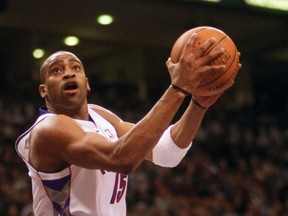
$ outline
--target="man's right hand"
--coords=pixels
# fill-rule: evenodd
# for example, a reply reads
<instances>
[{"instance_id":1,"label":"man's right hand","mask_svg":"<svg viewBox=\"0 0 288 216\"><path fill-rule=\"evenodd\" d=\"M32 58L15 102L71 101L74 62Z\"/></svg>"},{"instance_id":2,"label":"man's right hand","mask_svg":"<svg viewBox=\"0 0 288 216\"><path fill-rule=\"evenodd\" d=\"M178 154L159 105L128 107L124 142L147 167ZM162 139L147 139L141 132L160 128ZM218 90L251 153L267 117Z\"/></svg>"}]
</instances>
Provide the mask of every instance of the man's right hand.
<instances>
[{"instance_id":1,"label":"man's right hand","mask_svg":"<svg viewBox=\"0 0 288 216\"><path fill-rule=\"evenodd\" d=\"M172 85L173 84L192 94L194 89L195 90L199 85L204 76L209 73L220 73L224 71L226 66L224 65L209 65L209 63L224 53L224 49L216 49L212 51L207 55L205 54L215 43L215 39L211 38L206 41L197 49L195 53L192 53L193 48L197 38L197 33L193 33L185 45L180 55L179 61L174 63L171 58L168 58L166 65L170 75Z\"/></svg>"}]
</instances>

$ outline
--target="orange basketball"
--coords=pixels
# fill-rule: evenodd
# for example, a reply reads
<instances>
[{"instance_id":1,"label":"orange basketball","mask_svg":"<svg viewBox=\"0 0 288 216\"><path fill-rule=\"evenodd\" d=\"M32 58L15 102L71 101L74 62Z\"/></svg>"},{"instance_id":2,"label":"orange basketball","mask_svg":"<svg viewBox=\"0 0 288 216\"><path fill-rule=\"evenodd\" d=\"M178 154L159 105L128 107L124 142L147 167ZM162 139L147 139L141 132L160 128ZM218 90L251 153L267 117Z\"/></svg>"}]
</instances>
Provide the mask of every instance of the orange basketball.
<instances>
[{"instance_id":1,"label":"orange basketball","mask_svg":"<svg viewBox=\"0 0 288 216\"><path fill-rule=\"evenodd\" d=\"M174 63L178 62L183 48L187 41L193 33L197 32L198 36L197 40L195 42L192 52L193 53L198 49L200 45L213 36L216 40L216 43L208 50L207 54L209 54L212 50L223 47L226 50L223 54L210 63L213 65L218 65L226 64L226 70L221 73L212 72L204 77L199 86L192 93L193 95L204 96L210 96L225 91L229 86L230 81L235 79L237 72L237 67L239 60L239 54L236 46L230 37L222 31L216 28L211 27L207 26L201 26L189 30L182 34L175 42L171 52L171 58Z\"/></svg>"}]
</instances>

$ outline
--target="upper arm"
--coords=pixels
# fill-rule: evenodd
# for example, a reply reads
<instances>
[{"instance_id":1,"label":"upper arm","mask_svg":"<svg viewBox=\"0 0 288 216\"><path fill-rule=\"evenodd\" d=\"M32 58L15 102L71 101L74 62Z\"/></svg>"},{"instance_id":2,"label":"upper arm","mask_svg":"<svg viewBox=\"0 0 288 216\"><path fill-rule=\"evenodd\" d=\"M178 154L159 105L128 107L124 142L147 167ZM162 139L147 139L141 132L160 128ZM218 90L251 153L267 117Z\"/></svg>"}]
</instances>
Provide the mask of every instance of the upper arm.
<instances>
[{"instance_id":1,"label":"upper arm","mask_svg":"<svg viewBox=\"0 0 288 216\"><path fill-rule=\"evenodd\" d=\"M119 165L117 159L113 158L114 143L110 140L98 134L89 132L87 133L72 119L63 115L58 115L58 116L46 118L34 128L31 134L31 146L29 159L31 164L40 171L47 172L53 172L58 171L71 164L87 168L96 169L104 169L117 171Z\"/></svg>"}]
</instances>

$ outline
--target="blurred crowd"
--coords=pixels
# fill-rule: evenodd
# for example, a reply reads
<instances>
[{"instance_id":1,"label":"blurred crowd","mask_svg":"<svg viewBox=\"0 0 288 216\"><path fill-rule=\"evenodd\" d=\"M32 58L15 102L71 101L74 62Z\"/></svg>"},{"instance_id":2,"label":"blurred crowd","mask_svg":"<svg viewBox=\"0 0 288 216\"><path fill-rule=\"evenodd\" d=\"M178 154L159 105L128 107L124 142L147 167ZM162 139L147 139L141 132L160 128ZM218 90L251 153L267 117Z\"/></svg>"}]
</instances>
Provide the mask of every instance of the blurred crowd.
<instances>
[{"instance_id":1,"label":"blurred crowd","mask_svg":"<svg viewBox=\"0 0 288 216\"><path fill-rule=\"evenodd\" d=\"M288 215L288 130L285 113L261 112L261 107L255 106L255 96L250 92L239 92L234 94L225 94L207 113L191 149L181 163L173 169L159 167L149 162L144 162L129 178L127 201L127 216L284 216ZM7 216L33 216L31 208L32 203L30 179L25 165L16 153L14 145L16 138L28 128L34 121L38 113L38 109L33 100L27 100L0 98L0 197L0 215ZM90 95L90 102L102 105L112 110L125 120L135 122L141 118L151 106L148 102L145 106L132 97L118 97L116 92L108 92L104 96Z\"/></svg>"},{"instance_id":2,"label":"blurred crowd","mask_svg":"<svg viewBox=\"0 0 288 216\"><path fill-rule=\"evenodd\" d=\"M254 109L254 100L252 94L238 94L233 98L222 98L219 103L209 110L194 142L188 154L178 167L171 169L156 167L146 162L130 179L130 187L128 201L130 216L142 215L177 216L288 216L288 150L287 146L288 140L288 129L284 122L286 118L272 113L263 113Z\"/></svg>"}]
</instances>

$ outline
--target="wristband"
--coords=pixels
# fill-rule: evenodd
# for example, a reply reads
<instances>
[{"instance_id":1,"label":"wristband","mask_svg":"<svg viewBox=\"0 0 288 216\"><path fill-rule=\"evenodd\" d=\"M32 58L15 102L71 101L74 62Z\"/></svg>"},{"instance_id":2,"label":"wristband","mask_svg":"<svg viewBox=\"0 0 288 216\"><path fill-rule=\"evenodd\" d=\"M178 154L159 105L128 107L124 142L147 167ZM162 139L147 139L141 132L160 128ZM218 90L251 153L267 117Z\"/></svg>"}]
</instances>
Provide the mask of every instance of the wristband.
<instances>
[{"instance_id":1,"label":"wristband","mask_svg":"<svg viewBox=\"0 0 288 216\"><path fill-rule=\"evenodd\" d=\"M204 110L205 110L208 108L201 105L201 104L192 97L192 100L194 104Z\"/></svg>"},{"instance_id":2,"label":"wristband","mask_svg":"<svg viewBox=\"0 0 288 216\"><path fill-rule=\"evenodd\" d=\"M171 136L171 127L174 125L170 125L165 131L155 147L154 148L152 152L152 159L153 163L162 167L173 167L177 166L184 157L192 145L192 141L186 148L181 148L176 145Z\"/></svg>"},{"instance_id":3,"label":"wristband","mask_svg":"<svg viewBox=\"0 0 288 216\"><path fill-rule=\"evenodd\" d=\"M190 95L190 92L187 91L177 86L178 85L171 84L171 87L177 91L182 93L186 96Z\"/></svg>"}]
</instances>

